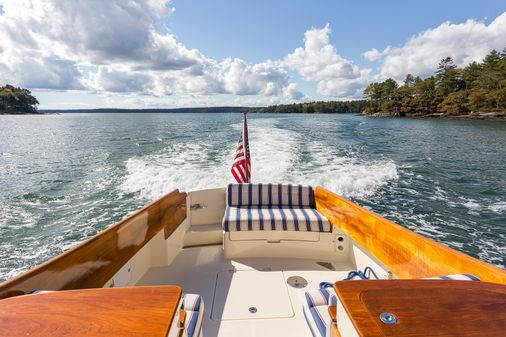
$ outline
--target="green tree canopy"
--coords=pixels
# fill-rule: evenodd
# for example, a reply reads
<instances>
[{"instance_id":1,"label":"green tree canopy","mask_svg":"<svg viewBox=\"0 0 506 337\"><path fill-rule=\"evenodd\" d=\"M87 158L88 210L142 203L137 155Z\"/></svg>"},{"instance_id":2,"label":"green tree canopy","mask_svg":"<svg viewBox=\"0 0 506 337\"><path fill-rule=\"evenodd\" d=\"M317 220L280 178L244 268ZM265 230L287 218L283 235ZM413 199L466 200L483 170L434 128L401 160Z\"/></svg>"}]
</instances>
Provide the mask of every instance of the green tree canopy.
<instances>
[{"instance_id":1,"label":"green tree canopy","mask_svg":"<svg viewBox=\"0 0 506 337\"><path fill-rule=\"evenodd\" d=\"M31 95L31 92L27 89L16 87L8 84L0 88L0 113L37 113L37 106L39 103L35 97Z\"/></svg>"},{"instance_id":2,"label":"green tree canopy","mask_svg":"<svg viewBox=\"0 0 506 337\"><path fill-rule=\"evenodd\" d=\"M447 57L441 60L433 76L422 79L409 74L405 78L402 85L398 86L396 82L390 78L382 82L376 82L369 85L364 91L364 96L368 103L364 113L388 113L394 115L424 115L438 113L443 113L455 115L468 113L472 111L488 112L499 111L506 112L506 47L502 52L492 51L480 62L472 62L462 69L457 66L451 57Z\"/></svg>"}]
</instances>

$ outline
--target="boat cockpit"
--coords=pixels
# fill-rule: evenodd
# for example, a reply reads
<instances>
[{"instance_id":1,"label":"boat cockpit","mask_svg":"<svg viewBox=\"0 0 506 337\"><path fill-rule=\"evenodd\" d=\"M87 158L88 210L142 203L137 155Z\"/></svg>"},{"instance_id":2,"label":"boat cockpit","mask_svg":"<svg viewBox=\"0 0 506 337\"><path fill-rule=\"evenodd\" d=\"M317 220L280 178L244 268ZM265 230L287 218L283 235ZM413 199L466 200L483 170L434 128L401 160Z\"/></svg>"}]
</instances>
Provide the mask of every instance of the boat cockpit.
<instances>
[{"instance_id":1,"label":"boat cockpit","mask_svg":"<svg viewBox=\"0 0 506 337\"><path fill-rule=\"evenodd\" d=\"M172 192L66 252L0 285L0 325L15 336L35 331L59 332L66 335L229 337L240 336L307 336L320 337L343 336L451 336L451 329L463 329L462 335L471 336L488 331L504 331L504 311L491 310L492 305L506 305L506 272L405 229L321 187L281 184L231 184L226 187L188 192ZM481 300L482 305L468 306L463 295ZM427 325L438 328L438 333L427 334ZM472 318L460 323L462 314ZM452 310L460 316L452 319Z\"/></svg>"}]
</instances>

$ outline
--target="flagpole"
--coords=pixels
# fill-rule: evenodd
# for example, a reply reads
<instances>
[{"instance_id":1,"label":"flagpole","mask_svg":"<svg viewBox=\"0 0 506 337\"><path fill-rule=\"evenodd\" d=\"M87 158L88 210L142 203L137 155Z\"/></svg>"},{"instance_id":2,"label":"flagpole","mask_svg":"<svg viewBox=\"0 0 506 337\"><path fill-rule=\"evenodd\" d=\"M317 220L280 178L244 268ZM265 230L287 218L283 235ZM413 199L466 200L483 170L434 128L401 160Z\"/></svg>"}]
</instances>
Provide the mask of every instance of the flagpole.
<instances>
[{"instance_id":1,"label":"flagpole","mask_svg":"<svg viewBox=\"0 0 506 337\"><path fill-rule=\"evenodd\" d=\"M243 137L243 145L245 157L245 170L247 183L250 183L249 168L248 169L249 157L249 144L247 127L247 123L246 112L244 112L244 116Z\"/></svg>"}]
</instances>

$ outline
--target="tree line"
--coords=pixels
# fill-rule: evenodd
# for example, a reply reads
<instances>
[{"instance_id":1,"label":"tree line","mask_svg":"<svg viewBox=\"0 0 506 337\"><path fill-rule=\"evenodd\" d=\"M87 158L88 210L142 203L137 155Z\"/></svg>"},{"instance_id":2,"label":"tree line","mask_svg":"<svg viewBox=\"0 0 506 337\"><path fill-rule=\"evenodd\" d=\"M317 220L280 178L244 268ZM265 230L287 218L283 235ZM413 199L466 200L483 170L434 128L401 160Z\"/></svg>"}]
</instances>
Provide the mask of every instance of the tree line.
<instances>
[{"instance_id":1,"label":"tree line","mask_svg":"<svg viewBox=\"0 0 506 337\"><path fill-rule=\"evenodd\" d=\"M466 115L472 112L506 112L506 48L501 52L493 50L480 62L473 62L462 68L456 66L451 56L444 58L439 64L434 74L424 79L408 74L401 85L391 78L370 84L364 91L364 99L349 101L321 101L276 105L258 108L246 108L228 107L228 111L270 113L345 113L382 114L396 116L424 116L437 114L454 115ZM0 113L37 113L38 100L27 89L6 85L0 88ZM203 108L201 112L214 112L225 108Z\"/></svg>"},{"instance_id":2,"label":"tree line","mask_svg":"<svg viewBox=\"0 0 506 337\"><path fill-rule=\"evenodd\" d=\"M31 94L30 90L13 86L8 84L0 88L0 113L19 114L33 113L37 113L37 106L39 103L37 99L33 96Z\"/></svg>"},{"instance_id":3,"label":"tree line","mask_svg":"<svg viewBox=\"0 0 506 337\"><path fill-rule=\"evenodd\" d=\"M462 68L456 66L452 58L448 57L442 59L433 75L424 79L408 74L401 85L391 78L381 82L372 83L363 91L368 103L364 110L365 114L385 113L394 116L420 116L437 114L454 115L466 115L472 112L506 112L506 48L501 52L493 50L480 62L473 62Z\"/></svg>"},{"instance_id":4,"label":"tree line","mask_svg":"<svg viewBox=\"0 0 506 337\"><path fill-rule=\"evenodd\" d=\"M278 105L274 105L266 107L253 109L254 112L265 113L317 113L315 114L324 113L354 113L359 114L368 106L368 102L364 100L357 100L353 101L320 101L305 103L298 103Z\"/></svg>"}]
</instances>

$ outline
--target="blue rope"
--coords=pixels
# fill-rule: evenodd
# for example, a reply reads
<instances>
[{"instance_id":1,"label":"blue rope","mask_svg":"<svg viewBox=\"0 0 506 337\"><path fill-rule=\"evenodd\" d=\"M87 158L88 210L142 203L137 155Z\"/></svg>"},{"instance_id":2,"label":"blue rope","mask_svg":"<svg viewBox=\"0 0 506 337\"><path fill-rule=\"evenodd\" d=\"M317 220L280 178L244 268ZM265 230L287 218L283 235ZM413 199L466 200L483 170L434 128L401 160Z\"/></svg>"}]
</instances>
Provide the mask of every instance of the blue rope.
<instances>
[{"instance_id":1,"label":"blue rope","mask_svg":"<svg viewBox=\"0 0 506 337\"><path fill-rule=\"evenodd\" d=\"M370 266L365 266L367 267L363 271L359 270L355 271L350 271L347 276L344 280L351 280L358 276L362 280L369 280L371 276L372 275L375 279L379 279L379 278L375 272ZM322 289L330 287L333 287L333 284L328 282L322 282L319 284L319 288Z\"/></svg>"},{"instance_id":2,"label":"blue rope","mask_svg":"<svg viewBox=\"0 0 506 337\"><path fill-rule=\"evenodd\" d=\"M319 288L322 289L330 287L333 287L333 284L328 282L322 282L319 284Z\"/></svg>"},{"instance_id":3,"label":"blue rope","mask_svg":"<svg viewBox=\"0 0 506 337\"><path fill-rule=\"evenodd\" d=\"M356 277L357 276L361 278L359 279L366 280L370 279L371 274L373 275L375 279L379 279L377 275L371 267L367 266L364 270L363 272L359 270L349 272L347 277L343 280L350 280ZM369 277L366 275L369 270Z\"/></svg>"},{"instance_id":4,"label":"blue rope","mask_svg":"<svg viewBox=\"0 0 506 337\"><path fill-rule=\"evenodd\" d=\"M369 266L367 266L364 270L364 275L366 274L369 269L369 278L370 280L370 273L371 274L376 278L374 279L379 279L379 278L373 269Z\"/></svg>"}]
</instances>

